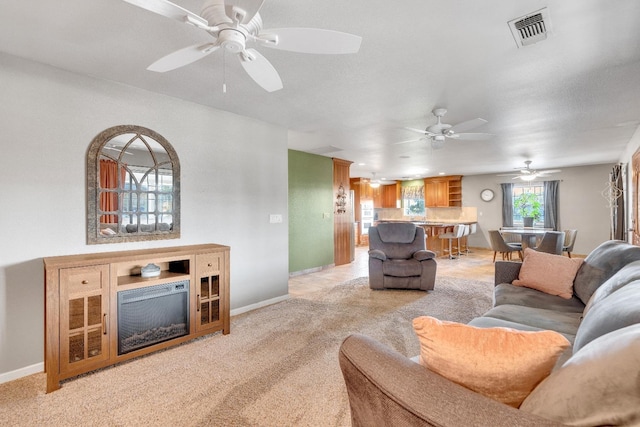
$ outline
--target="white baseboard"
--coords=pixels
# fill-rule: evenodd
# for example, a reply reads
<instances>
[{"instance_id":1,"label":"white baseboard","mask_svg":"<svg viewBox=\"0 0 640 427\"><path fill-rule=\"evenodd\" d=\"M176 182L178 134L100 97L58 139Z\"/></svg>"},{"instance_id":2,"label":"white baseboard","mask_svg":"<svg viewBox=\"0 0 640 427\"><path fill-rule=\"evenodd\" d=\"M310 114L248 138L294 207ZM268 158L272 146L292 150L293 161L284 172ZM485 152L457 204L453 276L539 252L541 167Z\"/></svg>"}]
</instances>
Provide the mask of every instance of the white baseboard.
<instances>
[{"instance_id":1,"label":"white baseboard","mask_svg":"<svg viewBox=\"0 0 640 427\"><path fill-rule=\"evenodd\" d=\"M40 362L29 366L12 371L0 374L0 384L15 380L24 377L37 373L44 372L44 362Z\"/></svg>"},{"instance_id":2,"label":"white baseboard","mask_svg":"<svg viewBox=\"0 0 640 427\"><path fill-rule=\"evenodd\" d=\"M3 373L0 374L0 384L4 383L44 371L44 362L40 362L32 365L9 372ZM285 295L274 298L231 310L230 313L231 316L237 315L273 304L284 301L290 298L289 295Z\"/></svg>"},{"instance_id":3,"label":"white baseboard","mask_svg":"<svg viewBox=\"0 0 640 427\"><path fill-rule=\"evenodd\" d=\"M285 295L278 297L252 304L242 307L230 310L230 315L233 316L237 315L273 304L284 301L290 298L289 295Z\"/></svg>"}]
</instances>

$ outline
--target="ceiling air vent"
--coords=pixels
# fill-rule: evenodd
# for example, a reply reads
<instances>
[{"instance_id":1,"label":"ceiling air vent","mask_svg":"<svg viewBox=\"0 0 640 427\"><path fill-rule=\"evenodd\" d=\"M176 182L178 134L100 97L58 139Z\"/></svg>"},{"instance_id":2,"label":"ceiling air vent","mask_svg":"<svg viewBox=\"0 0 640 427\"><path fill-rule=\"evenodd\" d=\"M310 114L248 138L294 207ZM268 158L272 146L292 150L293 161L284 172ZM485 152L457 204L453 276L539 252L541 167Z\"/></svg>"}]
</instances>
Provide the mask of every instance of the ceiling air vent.
<instances>
[{"instance_id":1,"label":"ceiling air vent","mask_svg":"<svg viewBox=\"0 0 640 427\"><path fill-rule=\"evenodd\" d=\"M524 16L515 19L508 22L511 31L518 48L530 45L546 39L550 28L550 20L547 7Z\"/></svg>"}]
</instances>

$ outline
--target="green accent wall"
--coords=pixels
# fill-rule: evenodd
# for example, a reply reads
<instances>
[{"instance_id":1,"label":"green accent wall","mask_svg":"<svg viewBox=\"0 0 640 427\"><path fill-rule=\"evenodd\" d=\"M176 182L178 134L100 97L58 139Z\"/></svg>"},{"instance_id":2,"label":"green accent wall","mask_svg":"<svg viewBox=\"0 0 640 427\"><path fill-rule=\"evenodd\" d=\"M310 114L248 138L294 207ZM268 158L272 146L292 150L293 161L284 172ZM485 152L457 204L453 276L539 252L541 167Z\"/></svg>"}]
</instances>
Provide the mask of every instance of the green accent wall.
<instances>
[{"instance_id":1,"label":"green accent wall","mask_svg":"<svg viewBox=\"0 0 640 427\"><path fill-rule=\"evenodd\" d=\"M288 195L289 205L288 209L289 225L289 269L290 273L334 264L334 256L333 162L331 158L292 150L288 150Z\"/></svg>"}]
</instances>

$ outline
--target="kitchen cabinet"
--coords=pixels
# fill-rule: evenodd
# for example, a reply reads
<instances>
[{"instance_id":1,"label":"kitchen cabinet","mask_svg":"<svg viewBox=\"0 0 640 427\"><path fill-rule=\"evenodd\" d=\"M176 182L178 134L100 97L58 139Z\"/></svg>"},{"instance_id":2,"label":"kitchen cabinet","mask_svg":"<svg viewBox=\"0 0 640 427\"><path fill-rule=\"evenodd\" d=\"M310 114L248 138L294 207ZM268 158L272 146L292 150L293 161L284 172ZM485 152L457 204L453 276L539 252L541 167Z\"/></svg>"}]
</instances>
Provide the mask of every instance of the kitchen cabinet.
<instances>
[{"instance_id":1,"label":"kitchen cabinet","mask_svg":"<svg viewBox=\"0 0 640 427\"><path fill-rule=\"evenodd\" d=\"M373 200L375 208L397 208L397 201L399 198L398 189L399 191L399 184L389 184L387 185L382 185L378 188L373 190Z\"/></svg>"},{"instance_id":2,"label":"kitchen cabinet","mask_svg":"<svg viewBox=\"0 0 640 427\"><path fill-rule=\"evenodd\" d=\"M425 207L462 207L462 176L442 176L444 177L428 178L424 179L425 187Z\"/></svg>"}]
</instances>

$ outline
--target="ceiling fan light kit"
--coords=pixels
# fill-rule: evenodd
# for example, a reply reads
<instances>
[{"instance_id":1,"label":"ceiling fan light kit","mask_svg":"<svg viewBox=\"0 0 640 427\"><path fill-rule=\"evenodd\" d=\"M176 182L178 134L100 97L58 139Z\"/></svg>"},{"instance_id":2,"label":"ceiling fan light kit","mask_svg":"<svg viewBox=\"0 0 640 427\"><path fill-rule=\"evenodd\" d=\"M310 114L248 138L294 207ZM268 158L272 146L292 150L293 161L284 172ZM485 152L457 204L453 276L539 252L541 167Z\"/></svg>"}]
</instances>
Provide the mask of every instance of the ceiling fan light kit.
<instances>
[{"instance_id":1,"label":"ceiling fan light kit","mask_svg":"<svg viewBox=\"0 0 640 427\"><path fill-rule=\"evenodd\" d=\"M214 38L213 42L190 46L169 54L150 65L147 70L158 72L166 72L192 63L212 53L221 47L226 51L237 55L244 69L251 78L266 91L271 92L282 89L283 85L278 72L264 56L254 49L246 49L246 41L253 42L262 47L302 53L321 54L346 54L358 52L362 40L360 36L330 30L307 28L290 28L272 29L262 33L263 22L258 12L265 0L205 0L200 16L166 0L122 0L128 3L158 14L196 27L205 31Z\"/></svg>"}]
</instances>

